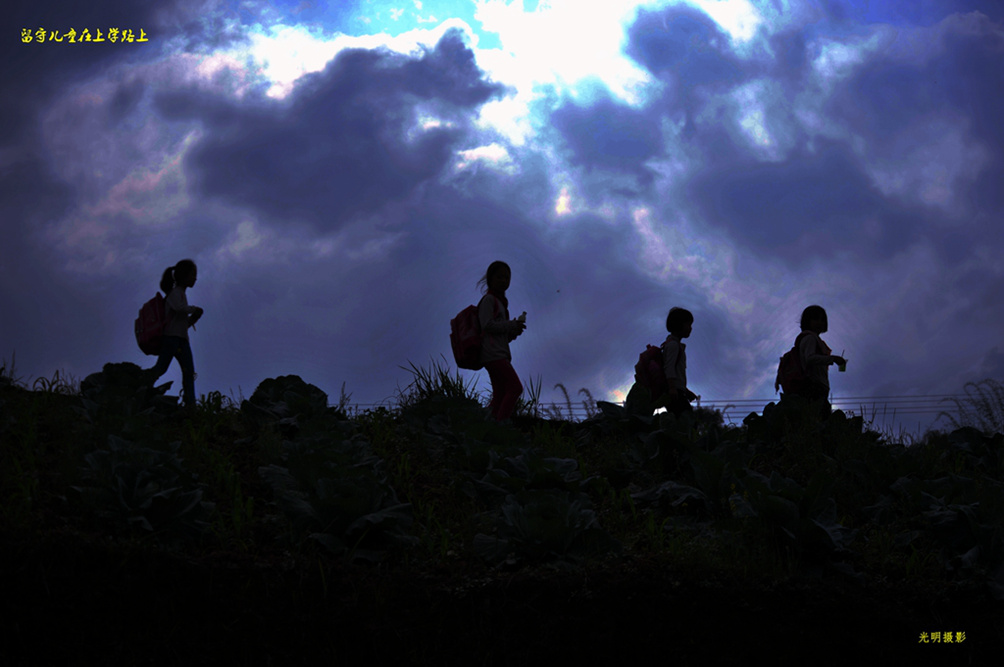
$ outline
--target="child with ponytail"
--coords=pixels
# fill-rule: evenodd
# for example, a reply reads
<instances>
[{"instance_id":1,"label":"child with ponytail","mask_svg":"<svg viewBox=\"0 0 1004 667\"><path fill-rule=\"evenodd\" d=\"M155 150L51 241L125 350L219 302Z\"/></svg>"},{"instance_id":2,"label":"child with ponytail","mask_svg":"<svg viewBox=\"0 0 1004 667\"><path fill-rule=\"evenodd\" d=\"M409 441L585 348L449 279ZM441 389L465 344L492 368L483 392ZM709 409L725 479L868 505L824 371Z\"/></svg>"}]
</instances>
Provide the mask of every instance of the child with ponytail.
<instances>
[{"instance_id":1,"label":"child with ponytail","mask_svg":"<svg viewBox=\"0 0 1004 667\"><path fill-rule=\"evenodd\" d=\"M183 401L185 406L191 408L195 403L194 381L195 377L193 357L188 336L188 328L194 326L204 312L202 308L188 305L186 289L195 285L197 278L197 267L191 259L185 259L164 271L160 284L161 289L167 297L165 303L167 322L163 331L160 353L156 365L148 371L151 381L155 381L167 371L172 358L177 359L182 371Z\"/></svg>"}]
</instances>

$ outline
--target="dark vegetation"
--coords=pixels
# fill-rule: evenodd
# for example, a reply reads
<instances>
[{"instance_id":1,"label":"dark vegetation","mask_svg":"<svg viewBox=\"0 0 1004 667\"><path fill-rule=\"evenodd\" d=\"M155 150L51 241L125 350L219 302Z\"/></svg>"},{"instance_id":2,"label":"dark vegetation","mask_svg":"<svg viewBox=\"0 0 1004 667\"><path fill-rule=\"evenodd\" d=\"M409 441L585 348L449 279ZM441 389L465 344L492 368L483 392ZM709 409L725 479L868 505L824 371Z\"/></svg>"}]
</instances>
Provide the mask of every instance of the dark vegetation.
<instances>
[{"instance_id":1,"label":"dark vegetation","mask_svg":"<svg viewBox=\"0 0 1004 667\"><path fill-rule=\"evenodd\" d=\"M824 421L810 406L785 399L736 426L724 425L720 414L700 409L691 416L647 415L635 404L588 403L596 414L579 424L541 414L531 392L511 426L488 423L475 391L443 367L410 368L414 379L394 407L351 414L345 394L334 408L321 390L292 375L267 380L247 400L235 401L213 392L187 412L161 387L145 386L138 366L113 363L75 385L57 377L24 387L6 367L0 375L0 583L4 619L0 663L19 664L424 664L511 665L656 659L667 664L835 664L871 658L902 664L998 664L1004 627L1004 435L956 423L953 432L931 432L908 448L837 412ZM921 633L966 633L962 643L921 643Z\"/></svg>"}]
</instances>

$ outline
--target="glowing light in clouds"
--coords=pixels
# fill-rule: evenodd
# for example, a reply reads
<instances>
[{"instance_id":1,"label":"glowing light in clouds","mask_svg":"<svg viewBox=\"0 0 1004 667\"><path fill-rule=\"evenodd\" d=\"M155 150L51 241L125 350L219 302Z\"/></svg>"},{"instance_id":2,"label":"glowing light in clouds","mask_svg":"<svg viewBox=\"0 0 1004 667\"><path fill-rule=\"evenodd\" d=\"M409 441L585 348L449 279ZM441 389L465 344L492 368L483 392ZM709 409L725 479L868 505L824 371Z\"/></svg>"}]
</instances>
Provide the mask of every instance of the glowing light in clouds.
<instances>
[{"instance_id":1,"label":"glowing light in clouds","mask_svg":"<svg viewBox=\"0 0 1004 667\"><path fill-rule=\"evenodd\" d=\"M649 81L649 76L622 53L624 27L634 16L638 3L624 2L592 2L586 10L581 2L558 1L540 4L534 12L525 12L522 2L507 3L502 0L486 0L477 4L475 16L482 24L484 31L498 34L503 48L496 50L485 50L479 53L479 61L492 74L524 91L532 87L532 83L551 83L564 90L585 79L600 78L615 95L631 103L639 102L638 88Z\"/></svg>"},{"instance_id":2,"label":"glowing light in clouds","mask_svg":"<svg viewBox=\"0 0 1004 667\"><path fill-rule=\"evenodd\" d=\"M763 20L754 6L747 0L690 0L689 4L698 7L719 24L734 40L747 41L753 37Z\"/></svg>"},{"instance_id":3,"label":"glowing light in clouds","mask_svg":"<svg viewBox=\"0 0 1004 667\"><path fill-rule=\"evenodd\" d=\"M480 122L501 132L515 145L523 145L534 133L529 119L531 104L542 97L551 86L560 94L567 94L574 98L588 93L598 79L616 98L627 104L641 105L658 84L623 52L626 29L641 7L651 10L678 4L674 2L648 3L638 0L584 3L579 0L555 0L540 3L534 11L525 11L523 1L481 0L474 14L485 32L498 34L501 49L475 49L478 64L495 80L512 87L515 94L482 106ZM763 21L749 0L694 0L691 4L703 10L737 42L750 41Z\"/></svg>"},{"instance_id":4,"label":"glowing light in clouds","mask_svg":"<svg viewBox=\"0 0 1004 667\"><path fill-rule=\"evenodd\" d=\"M561 192L556 202L555 209L555 213L560 216L565 215L571 212L570 203L570 196L567 188L562 188Z\"/></svg>"},{"instance_id":5,"label":"glowing light in clouds","mask_svg":"<svg viewBox=\"0 0 1004 667\"><path fill-rule=\"evenodd\" d=\"M477 162L485 163L495 168L508 173L514 173L516 169L506 148L496 142L488 145L466 150L459 151L460 160L456 164L457 169L465 169Z\"/></svg>"},{"instance_id":6,"label":"glowing light in clouds","mask_svg":"<svg viewBox=\"0 0 1004 667\"><path fill-rule=\"evenodd\" d=\"M280 23L267 28L255 26L249 35L251 46L242 51L272 84L267 93L271 97L279 99L286 97L292 90L297 79L305 74L321 71L340 51L350 48L374 49L383 48L402 54L416 54L423 47L432 48L448 30L458 29L465 33L471 46L475 47L478 42L477 36L468 24L459 19L448 19L433 26L403 32L393 35L386 33L354 36L340 33L324 33L301 26L288 26Z\"/></svg>"},{"instance_id":7,"label":"glowing light in clouds","mask_svg":"<svg viewBox=\"0 0 1004 667\"><path fill-rule=\"evenodd\" d=\"M369 35L324 34L304 27L278 24L265 28L257 25L250 35L251 45L245 53L272 84L266 94L278 100L290 94L298 77L320 70L344 48L387 48L402 54L415 53L421 46L432 47L448 29L462 29L476 55L477 62L493 79L510 87L514 94L483 104L478 124L500 131L513 145L522 145L534 134L530 117L530 105L544 94L541 85L575 97L589 91L580 85L598 80L623 102L634 105L642 104L656 82L622 52L626 26L636 17L639 8L654 9L670 6L676 2L647 3L641 0L584 3L579 0L544 0L532 11L526 11L523 0L477 0L474 16L481 26L472 26L457 17L440 22L424 17L416 29L399 32L401 13L396 11L378 27L386 32ZM763 21L749 0L693 0L689 3L703 10L737 42L750 40ZM478 49L478 32L497 33L502 49ZM379 21L373 17L358 16L371 25ZM423 5L416 1L413 5L420 11Z\"/></svg>"},{"instance_id":8,"label":"glowing light in clouds","mask_svg":"<svg viewBox=\"0 0 1004 667\"><path fill-rule=\"evenodd\" d=\"M278 98L286 97L292 89L296 79L308 73L322 70L338 50L334 43L314 34L302 26L291 26L277 25L266 31L254 32L250 35L251 44L250 53L261 65L262 73L273 82L267 93L269 97Z\"/></svg>"}]
</instances>

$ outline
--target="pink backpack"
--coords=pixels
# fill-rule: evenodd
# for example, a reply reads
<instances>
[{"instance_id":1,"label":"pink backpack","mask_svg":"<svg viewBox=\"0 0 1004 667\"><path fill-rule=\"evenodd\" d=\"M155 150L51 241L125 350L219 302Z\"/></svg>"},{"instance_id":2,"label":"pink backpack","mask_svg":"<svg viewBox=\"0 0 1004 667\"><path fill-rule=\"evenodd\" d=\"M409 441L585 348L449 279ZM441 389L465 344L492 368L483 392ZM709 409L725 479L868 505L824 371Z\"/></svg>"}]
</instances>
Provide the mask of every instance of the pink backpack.
<instances>
[{"instance_id":1,"label":"pink backpack","mask_svg":"<svg viewBox=\"0 0 1004 667\"><path fill-rule=\"evenodd\" d=\"M479 317L479 306L471 305L464 309L450 322L451 328L450 341L457 367L472 370L479 370L483 368L481 361L482 337L483 337Z\"/></svg>"},{"instance_id":2,"label":"pink backpack","mask_svg":"<svg viewBox=\"0 0 1004 667\"><path fill-rule=\"evenodd\" d=\"M639 355L639 359L635 367L635 382L649 389L652 399L657 399L669 390L663 366L663 351L661 347L647 345L645 350Z\"/></svg>"},{"instance_id":3,"label":"pink backpack","mask_svg":"<svg viewBox=\"0 0 1004 667\"><path fill-rule=\"evenodd\" d=\"M776 393L779 388L786 394L792 395L804 393L809 385L809 379L801 363L799 345L806 332L801 332L796 338L793 347L780 358L775 385Z\"/></svg>"},{"instance_id":4,"label":"pink backpack","mask_svg":"<svg viewBox=\"0 0 1004 667\"><path fill-rule=\"evenodd\" d=\"M159 354L164 327L167 323L166 308L166 303L159 291L155 296L143 305L139 312L139 316L135 321L135 332L138 345L143 352L148 355L155 355Z\"/></svg>"}]
</instances>

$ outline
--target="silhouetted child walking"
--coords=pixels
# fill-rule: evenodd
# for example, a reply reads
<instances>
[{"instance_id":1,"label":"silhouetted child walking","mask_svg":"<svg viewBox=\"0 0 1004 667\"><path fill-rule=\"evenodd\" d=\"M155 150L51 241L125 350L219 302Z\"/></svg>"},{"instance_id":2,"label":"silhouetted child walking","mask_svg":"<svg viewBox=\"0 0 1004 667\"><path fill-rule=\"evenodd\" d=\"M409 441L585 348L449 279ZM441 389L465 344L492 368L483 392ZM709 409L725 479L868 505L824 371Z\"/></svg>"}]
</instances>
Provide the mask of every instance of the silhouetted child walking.
<instances>
[{"instance_id":1,"label":"silhouetted child walking","mask_svg":"<svg viewBox=\"0 0 1004 667\"><path fill-rule=\"evenodd\" d=\"M667 380L669 400L666 406L667 410L677 415L693 410L689 402L699 398L687 388L685 344L681 340L690 336L694 319L691 312L683 308L672 307L667 316L666 327L669 334L663 344L663 368Z\"/></svg>"},{"instance_id":2,"label":"silhouetted child walking","mask_svg":"<svg viewBox=\"0 0 1004 667\"><path fill-rule=\"evenodd\" d=\"M492 383L492 397L489 407L490 417L498 421L507 420L512 414L516 401L524 389L512 365L509 344L525 330L525 312L517 319L509 319L508 302L505 293L511 282L511 269L505 262L495 261L489 265L485 275L477 283L487 289L478 306L479 321L482 329L481 361L488 372Z\"/></svg>"},{"instance_id":3,"label":"silhouetted child walking","mask_svg":"<svg viewBox=\"0 0 1004 667\"><path fill-rule=\"evenodd\" d=\"M846 365L846 361L842 356L831 355L832 351L819 336L828 330L827 312L820 306L812 304L803 311L800 324L802 330L796 340L801 364L807 380L801 393L811 400L828 400L830 390L828 378L828 368L830 364Z\"/></svg>"},{"instance_id":4,"label":"silhouetted child walking","mask_svg":"<svg viewBox=\"0 0 1004 667\"><path fill-rule=\"evenodd\" d=\"M161 291L167 295L165 306L167 313L167 323L164 328L158 361L148 372L150 381L154 382L167 371L172 358L177 358L182 371L183 401L186 407L193 407L195 403L194 381L195 377L193 357L188 336L188 328L193 326L201 317L204 312L202 308L188 305L186 289L193 286L197 279L197 267L191 259L185 259L164 271L160 284Z\"/></svg>"}]
</instances>

